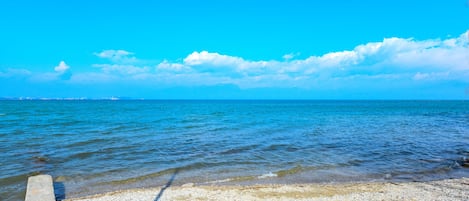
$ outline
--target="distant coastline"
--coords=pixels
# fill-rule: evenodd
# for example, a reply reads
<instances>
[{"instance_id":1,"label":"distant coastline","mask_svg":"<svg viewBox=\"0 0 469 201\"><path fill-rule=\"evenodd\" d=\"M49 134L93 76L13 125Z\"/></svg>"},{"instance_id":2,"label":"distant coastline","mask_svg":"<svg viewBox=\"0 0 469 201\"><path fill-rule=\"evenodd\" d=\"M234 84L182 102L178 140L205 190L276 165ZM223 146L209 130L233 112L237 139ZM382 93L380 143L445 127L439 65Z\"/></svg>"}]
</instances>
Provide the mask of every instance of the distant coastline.
<instances>
[{"instance_id":1,"label":"distant coastline","mask_svg":"<svg viewBox=\"0 0 469 201\"><path fill-rule=\"evenodd\" d=\"M16 100L20 101L25 100L40 100L44 101L55 100L63 100L67 101L84 100L146 100L142 98L137 98L119 97L112 97L96 98L78 97L79 98L74 97L70 98L57 98L39 97L0 97L0 100Z\"/></svg>"}]
</instances>

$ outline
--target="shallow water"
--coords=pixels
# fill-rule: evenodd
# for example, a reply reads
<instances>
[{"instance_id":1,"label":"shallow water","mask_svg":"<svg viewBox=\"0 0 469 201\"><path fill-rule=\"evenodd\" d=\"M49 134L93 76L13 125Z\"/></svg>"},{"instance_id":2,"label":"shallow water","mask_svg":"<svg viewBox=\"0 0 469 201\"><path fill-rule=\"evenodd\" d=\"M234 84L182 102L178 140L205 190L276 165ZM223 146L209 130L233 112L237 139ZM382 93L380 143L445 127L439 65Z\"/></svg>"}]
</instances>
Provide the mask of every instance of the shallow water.
<instances>
[{"instance_id":1,"label":"shallow water","mask_svg":"<svg viewBox=\"0 0 469 201\"><path fill-rule=\"evenodd\" d=\"M120 189L165 185L172 176L176 185L190 182L202 184L230 184L285 183L398 180L426 180L469 176L469 169L461 167L460 162L469 156L469 101L464 101L0 101L0 200L23 200L27 176L42 173L51 174L57 181L56 185L67 198Z\"/></svg>"}]
</instances>

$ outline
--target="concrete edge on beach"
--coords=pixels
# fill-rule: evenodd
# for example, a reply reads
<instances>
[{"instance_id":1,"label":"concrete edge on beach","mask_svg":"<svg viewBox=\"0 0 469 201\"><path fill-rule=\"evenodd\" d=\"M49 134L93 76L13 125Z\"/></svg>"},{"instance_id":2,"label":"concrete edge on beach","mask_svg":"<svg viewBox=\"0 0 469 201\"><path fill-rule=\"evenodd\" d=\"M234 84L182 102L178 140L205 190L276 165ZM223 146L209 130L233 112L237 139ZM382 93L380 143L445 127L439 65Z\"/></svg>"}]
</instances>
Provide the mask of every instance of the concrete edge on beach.
<instances>
[{"instance_id":1,"label":"concrete edge on beach","mask_svg":"<svg viewBox=\"0 0 469 201\"><path fill-rule=\"evenodd\" d=\"M25 197L25 201L54 201L56 200L54 192L53 181L52 177L49 175L39 175L35 176L32 176L28 178L27 188Z\"/></svg>"}]
</instances>

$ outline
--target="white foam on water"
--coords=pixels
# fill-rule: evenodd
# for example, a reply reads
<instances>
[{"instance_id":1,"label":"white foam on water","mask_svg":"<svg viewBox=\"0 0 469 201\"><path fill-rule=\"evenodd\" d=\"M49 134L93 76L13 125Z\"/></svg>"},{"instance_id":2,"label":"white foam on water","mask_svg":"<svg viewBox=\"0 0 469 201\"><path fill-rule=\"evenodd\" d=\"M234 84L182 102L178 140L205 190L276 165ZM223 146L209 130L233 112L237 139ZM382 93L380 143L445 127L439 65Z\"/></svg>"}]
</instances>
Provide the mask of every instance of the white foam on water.
<instances>
[{"instance_id":1,"label":"white foam on water","mask_svg":"<svg viewBox=\"0 0 469 201\"><path fill-rule=\"evenodd\" d=\"M262 179L274 177L277 177L278 175L274 173L270 172L269 173L261 175L262 176L258 176L258 179Z\"/></svg>"},{"instance_id":2,"label":"white foam on water","mask_svg":"<svg viewBox=\"0 0 469 201\"><path fill-rule=\"evenodd\" d=\"M233 179L229 178L227 179L217 180L213 181L205 182L205 184L212 184L221 183L233 181Z\"/></svg>"}]
</instances>

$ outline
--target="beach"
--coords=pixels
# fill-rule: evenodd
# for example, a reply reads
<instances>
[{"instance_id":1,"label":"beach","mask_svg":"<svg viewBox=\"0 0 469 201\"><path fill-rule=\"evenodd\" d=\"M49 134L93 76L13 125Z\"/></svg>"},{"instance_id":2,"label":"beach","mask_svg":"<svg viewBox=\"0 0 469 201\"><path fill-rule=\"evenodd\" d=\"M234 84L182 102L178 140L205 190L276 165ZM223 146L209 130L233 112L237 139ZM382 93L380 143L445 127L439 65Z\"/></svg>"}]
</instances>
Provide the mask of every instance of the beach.
<instances>
[{"instance_id":1,"label":"beach","mask_svg":"<svg viewBox=\"0 0 469 201\"><path fill-rule=\"evenodd\" d=\"M0 76L0 201L90 201L113 200L131 201L188 200L414 200L469 200L469 0L387 1L290 1L286 0L172 1L68 1L0 0Z\"/></svg>"},{"instance_id":2,"label":"beach","mask_svg":"<svg viewBox=\"0 0 469 201\"><path fill-rule=\"evenodd\" d=\"M428 200L469 200L469 178L462 178L423 182L384 182L344 183L308 184L274 185L222 186L197 186L191 183L186 184L179 186L165 186L158 188L148 188L134 189L112 192L80 198L70 199L66 199L66 201L148 201L160 200L162 201L169 200L223 200L286 200Z\"/></svg>"}]
</instances>

